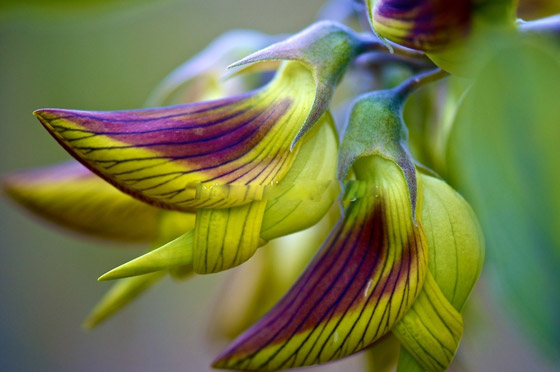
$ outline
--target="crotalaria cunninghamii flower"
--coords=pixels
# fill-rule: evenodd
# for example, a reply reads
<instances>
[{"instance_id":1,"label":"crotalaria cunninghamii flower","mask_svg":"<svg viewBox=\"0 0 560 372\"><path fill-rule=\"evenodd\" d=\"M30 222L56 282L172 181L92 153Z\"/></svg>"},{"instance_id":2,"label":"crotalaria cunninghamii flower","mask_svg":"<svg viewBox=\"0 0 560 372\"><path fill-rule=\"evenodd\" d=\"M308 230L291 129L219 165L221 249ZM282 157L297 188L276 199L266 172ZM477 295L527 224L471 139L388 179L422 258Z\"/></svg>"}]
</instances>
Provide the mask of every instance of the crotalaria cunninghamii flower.
<instances>
[{"instance_id":1,"label":"crotalaria cunninghamii flower","mask_svg":"<svg viewBox=\"0 0 560 372\"><path fill-rule=\"evenodd\" d=\"M369 52L384 53L385 45L371 35L362 35L334 22L320 22L287 39L254 52L270 43L270 38L252 33L247 42L253 53L230 66L234 75L256 76L256 80L245 79L227 98L214 69L240 50L228 42L244 33L225 37L169 77L149 100L150 104L199 99L204 101L157 108L105 112L42 108L34 113L59 144L92 172L75 164L56 167L9 178L6 187L11 196L37 213L70 228L111 238L150 241L155 249L102 275L99 280L124 279L106 295L87 322L90 327L98 324L168 272L175 277L223 271L242 264L269 241L311 227L323 219L338 197L342 214L326 239L299 241L307 255L321 245L314 258L277 305L238 338L215 361L214 367L247 370L276 370L329 362L371 347L371 355L380 355L388 344L400 349L399 371L443 371L451 364L463 333L462 308L480 272L484 248L476 218L467 203L437 175L415 160L408 144L408 131L403 119L403 107L412 90L448 75L440 69L425 71L430 59L450 71L463 71L463 52L478 21L490 15L494 7L484 0L477 14L471 2L446 3L438 0L401 2L369 1L367 14L379 34L393 41L386 44L415 76L393 89L375 90L354 100L341 144L329 110L335 87L356 57ZM281 282L282 289L294 278L279 279L282 265L299 263L278 257L265 261L270 270L259 277L268 283ZM258 313L242 307L243 319L252 321ZM94 208L93 214L79 216L82 208ZM219 57L214 64L205 64L210 55ZM238 94L239 86L257 88ZM108 217L96 225L97 218L107 212ZM506 0L494 9L505 9ZM255 297L264 289L256 286ZM147 227L137 232L135 226Z\"/></svg>"},{"instance_id":2,"label":"crotalaria cunninghamii flower","mask_svg":"<svg viewBox=\"0 0 560 372\"><path fill-rule=\"evenodd\" d=\"M248 259L266 240L307 227L318 221L330 203L311 203L315 207L297 216L297 223L287 217L293 212L276 205L278 198L293 198L297 191L287 192L286 188L308 189L307 194L319 185L323 191L334 179L334 174L320 172L329 166L334 170L334 161L320 152L303 151L305 147L313 147L333 130L329 114L325 114L335 83L339 80L350 60L366 48L367 42L345 27L329 22L321 22L285 41L271 46L240 61L237 65L269 60L286 59L271 82L264 87L255 91L219 100L163 108L109 112L92 112L51 109L37 110L35 114L61 145L93 171L126 193L160 207L185 211L196 211L195 229L181 238L184 251L192 250L192 263L196 273L216 272L238 265ZM321 146L327 154L336 154L336 141L327 140L330 144ZM290 170L299 175L283 182ZM282 227L266 225L270 220L277 220ZM331 57L325 59L321 53L328 49ZM299 173L308 169L312 177ZM298 195L296 199L302 200L310 196Z\"/></svg>"},{"instance_id":3,"label":"crotalaria cunninghamii flower","mask_svg":"<svg viewBox=\"0 0 560 372\"><path fill-rule=\"evenodd\" d=\"M153 249L172 240L194 227L194 214L156 208L119 191L77 162L68 163L11 174L3 178L4 190L9 196L32 212L58 225L93 237L119 241L148 242ZM199 98L211 98L242 87L256 87L260 79L256 76L234 79L236 83L222 87L223 82L219 83L218 70L225 67L234 58L239 58L271 43L271 37L254 31L237 30L223 35L203 51L170 74L155 90L148 100L147 105ZM87 328L93 328L121 309L164 276L167 271L175 279L185 279L192 271L192 264L161 271L118 280L100 301L84 323Z\"/></svg>"},{"instance_id":4,"label":"crotalaria cunninghamii flower","mask_svg":"<svg viewBox=\"0 0 560 372\"><path fill-rule=\"evenodd\" d=\"M432 371L445 370L452 360L461 338L463 326L460 311L481 269L482 247L477 222L469 207L444 183L424 175L419 179L406 144L406 129L402 121L402 106L406 97L408 83L395 89L362 96L354 105L341 149L339 176L345 177L351 166L356 179L347 184L344 200L348 203L344 214L314 259L288 293L273 309L225 350L213 365L219 368L250 370L275 370L322 363L349 355L367 347L392 331L406 350L414 359L405 363L419 363L422 368ZM422 197L429 197L428 214L431 239L429 244L422 222ZM438 199L437 192L448 202L460 206L454 213L442 216L447 206ZM467 269L458 289L458 267ZM434 249L431 273L428 269L429 249ZM429 191L423 194L422 179L427 181ZM448 226L457 227L458 234L450 233ZM445 261L445 269L438 268L437 262ZM456 263L449 270L447 263Z\"/></svg>"},{"instance_id":5,"label":"crotalaria cunninghamii flower","mask_svg":"<svg viewBox=\"0 0 560 372\"><path fill-rule=\"evenodd\" d=\"M483 57L483 53L476 50L475 46L483 40L492 45L500 44L490 40L504 32L512 32L515 28L517 0L483 0L479 1L463 0L448 1L444 0L366 0L370 22L374 30L382 37L403 46L424 51L440 67L449 72L460 75L473 75L479 64L476 60Z\"/></svg>"}]
</instances>

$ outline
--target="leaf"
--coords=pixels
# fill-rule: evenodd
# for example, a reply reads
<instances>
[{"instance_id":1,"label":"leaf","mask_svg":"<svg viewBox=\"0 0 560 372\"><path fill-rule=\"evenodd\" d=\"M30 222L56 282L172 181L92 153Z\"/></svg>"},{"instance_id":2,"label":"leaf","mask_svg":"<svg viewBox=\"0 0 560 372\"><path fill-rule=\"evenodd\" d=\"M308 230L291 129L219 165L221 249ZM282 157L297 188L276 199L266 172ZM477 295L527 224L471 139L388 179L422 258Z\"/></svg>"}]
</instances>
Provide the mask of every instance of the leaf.
<instances>
[{"instance_id":1,"label":"leaf","mask_svg":"<svg viewBox=\"0 0 560 372\"><path fill-rule=\"evenodd\" d=\"M449 170L456 183L472 202L487 236L489 269L493 271L499 290L495 295L504 300L503 308L516 317L522 327L545 352L554 355L560 346L560 321L557 310L560 306L560 292L556 289L560 279L558 272L560 260L560 231L557 226L560 219L560 173L558 169L560 129L560 106L558 102L558 88L560 84L560 64L557 50L552 45L526 40L511 42L509 47L499 51L481 73L466 97L457 115L449 145Z\"/></svg>"}]
</instances>

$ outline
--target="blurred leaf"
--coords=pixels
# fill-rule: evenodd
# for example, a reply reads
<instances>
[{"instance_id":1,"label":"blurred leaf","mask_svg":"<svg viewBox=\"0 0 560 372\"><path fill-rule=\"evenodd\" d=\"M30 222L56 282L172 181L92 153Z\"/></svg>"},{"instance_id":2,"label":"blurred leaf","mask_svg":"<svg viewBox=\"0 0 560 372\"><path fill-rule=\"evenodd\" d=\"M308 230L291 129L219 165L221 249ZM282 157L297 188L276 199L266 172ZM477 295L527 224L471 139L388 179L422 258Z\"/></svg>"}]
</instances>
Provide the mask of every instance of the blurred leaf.
<instances>
[{"instance_id":1,"label":"blurred leaf","mask_svg":"<svg viewBox=\"0 0 560 372\"><path fill-rule=\"evenodd\" d=\"M560 345L560 318L558 314L560 304L559 277L560 249L560 173L558 163L560 159L560 103L559 98L560 76L560 61L558 51L530 40L512 42L507 48L501 49L481 72L459 109L448 148L450 176L473 203L487 236L488 262L497 281L498 297L504 301L504 313L514 313L521 322L522 327L543 350L554 356Z\"/></svg>"}]
</instances>

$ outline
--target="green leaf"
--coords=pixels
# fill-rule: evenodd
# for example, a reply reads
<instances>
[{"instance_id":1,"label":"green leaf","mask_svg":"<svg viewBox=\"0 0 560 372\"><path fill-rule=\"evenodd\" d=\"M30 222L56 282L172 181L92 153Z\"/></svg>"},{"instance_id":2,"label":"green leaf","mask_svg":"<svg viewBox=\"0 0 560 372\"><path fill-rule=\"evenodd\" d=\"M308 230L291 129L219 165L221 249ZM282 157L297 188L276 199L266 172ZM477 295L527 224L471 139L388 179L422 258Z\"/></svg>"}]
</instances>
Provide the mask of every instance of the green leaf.
<instances>
[{"instance_id":1,"label":"green leaf","mask_svg":"<svg viewBox=\"0 0 560 372\"><path fill-rule=\"evenodd\" d=\"M550 45L541 45L525 39L502 49L482 71L466 97L457 115L449 146L449 167L452 177L473 203L487 236L488 260L500 289L497 294L506 300L507 312L512 312L542 349L554 353L560 346L560 319L558 312L560 301L558 266L560 262L560 230L557 225L560 220L560 174L558 170L560 130L560 109L558 91L560 84L560 62L557 49Z\"/></svg>"}]
</instances>

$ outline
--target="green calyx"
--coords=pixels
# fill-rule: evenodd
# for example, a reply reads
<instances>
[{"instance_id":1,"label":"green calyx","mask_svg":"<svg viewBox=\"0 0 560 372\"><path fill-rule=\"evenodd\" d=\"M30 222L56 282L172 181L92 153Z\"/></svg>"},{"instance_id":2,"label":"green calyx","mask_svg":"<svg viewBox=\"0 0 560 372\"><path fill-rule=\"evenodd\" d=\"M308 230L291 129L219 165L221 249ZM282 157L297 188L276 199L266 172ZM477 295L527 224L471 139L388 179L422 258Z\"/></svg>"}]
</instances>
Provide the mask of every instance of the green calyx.
<instances>
[{"instance_id":1,"label":"green calyx","mask_svg":"<svg viewBox=\"0 0 560 372\"><path fill-rule=\"evenodd\" d=\"M402 171L408 187L410 200L414 220L417 197L417 183L415 166L407 144L408 132L402 117L402 110L405 97L400 89L377 91L361 96L354 102L340 150L338 162L338 179L344 179L356 160L363 157L377 155L394 162ZM360 169L355 169L356 173L360 173Z\"/></svg>"}]
</instances>

